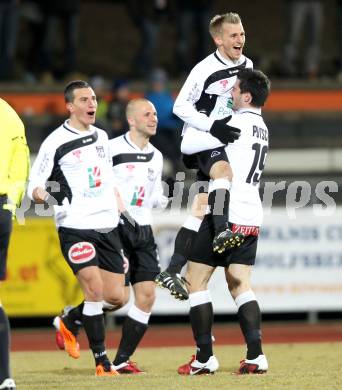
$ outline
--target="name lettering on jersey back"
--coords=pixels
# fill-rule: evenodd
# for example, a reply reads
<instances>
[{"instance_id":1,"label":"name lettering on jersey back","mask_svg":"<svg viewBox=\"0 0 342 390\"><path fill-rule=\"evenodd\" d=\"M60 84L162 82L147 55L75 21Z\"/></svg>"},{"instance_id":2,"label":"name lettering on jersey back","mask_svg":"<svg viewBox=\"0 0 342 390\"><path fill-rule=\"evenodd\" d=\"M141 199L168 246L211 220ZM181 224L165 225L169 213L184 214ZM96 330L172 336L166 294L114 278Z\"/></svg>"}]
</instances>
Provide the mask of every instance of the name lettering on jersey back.
<instances>
[{"instance_id":1,"label":"name lettering on jersey back","mask_svg":"<svg viewBox=\"0 0 342 390\"><path fill-rule=\"evenodd\" d=\"M268 141L268 130L257 126L253 125L253 136L254 136L262 140L267 141Z\"/></svg>"}]
</instances>

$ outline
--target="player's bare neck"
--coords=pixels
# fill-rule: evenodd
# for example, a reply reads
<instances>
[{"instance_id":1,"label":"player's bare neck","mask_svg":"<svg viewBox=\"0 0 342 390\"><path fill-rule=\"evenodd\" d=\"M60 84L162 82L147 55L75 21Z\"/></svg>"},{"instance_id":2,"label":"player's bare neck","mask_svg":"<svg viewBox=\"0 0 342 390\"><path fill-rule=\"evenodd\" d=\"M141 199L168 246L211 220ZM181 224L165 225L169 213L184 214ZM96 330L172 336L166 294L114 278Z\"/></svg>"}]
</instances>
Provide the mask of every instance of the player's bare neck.
<instances>
[{"instance_id":1,"label":"player's bare neck","mask_svg":"<svg viewBox=\"0 0 342 390\"><path fill-rule=\"evenodd\" d=\"M239 61L241 57L237 59L236 58L232 58L222 50L223 49L218 48L218 51L222 58L227 61L232 62L234 64L238 64Z\"/></svg>"},{"instance_id":2,"label":"player's bare neck","mask_svg":"<svg viewBox=\"0 0 342 390\"><path fill-rule=\"evenodd\" d=\"M68 121L69 125L75 129L79 131L88 131L90 130L90 126L89 124L85 124L81 122L76 118L70 118Z\"/></svg>"},{"instance_id":3,"label":"player's bare neck","mask_svg":"<svg viewBox=\"0 0 342 390\"><path fill-rule=\"evenodd\" d=\"M148 138L142 134L139 133L133 130L130 130L129 134L132 141L132 142L142 150L144 150L148 144L149 140L149 138Z\"/></svg>"}]
</instances>

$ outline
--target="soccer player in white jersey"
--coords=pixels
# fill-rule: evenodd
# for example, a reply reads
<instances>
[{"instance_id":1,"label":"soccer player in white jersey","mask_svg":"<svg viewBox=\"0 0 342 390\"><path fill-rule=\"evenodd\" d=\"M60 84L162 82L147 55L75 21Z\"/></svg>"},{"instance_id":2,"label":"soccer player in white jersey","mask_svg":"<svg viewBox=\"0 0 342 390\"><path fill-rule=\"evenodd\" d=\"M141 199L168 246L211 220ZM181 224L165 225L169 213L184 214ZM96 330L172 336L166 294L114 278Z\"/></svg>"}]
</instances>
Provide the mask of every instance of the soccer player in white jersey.
<instances>
[{"instance_id":1,"label":"soccer player in white jersey","mask_svg":"<svg viewBox=\"0 0 342 390\"><path fill-rule=\"evenodd\" d=\"M97 376L112 376L119 375L107 356L105 346L105 327L103 313L103 301L116 305L122 304L124 297L124 280L123 251L117 228L119 218L117 204L114 194L114 183L109 152L109 144L106 132L94 126L97 103L95 93L88 83L79 80L68 83L64 92L66 107L70 114L68 119L45 139L40 148L30 174L28 189L28 196L37 203L53 205L56 223L62 252L66 261L77 278L84 295L84 303L82 311L82 320L95 361ZM74 358L79 358L79 346L75 337L65 325L61 317L56 317L54 323L62 335L66 351Z\"/></svg>"},{"instance_id":2,"label":"soccer player in white jersey","mask_svg":"<svg viewBox=\"0 0 342 390\"><path fill-rule=\"evenodd\" d=\"M231 91L236 79L236 74L240 69L253 67L253 62L242 54L245 41L245 32L239 15L234 12L215 16L210 22L209 31L217 47L216 51L203 60L192 69L174 104L174 113L184 121L183 136L181 147L186 167L198 169L197 180L203 184L212 179L214 180L208 195L206 185L200 187L199 193L195 198L192 209L192 215L188 217L176 237L174 253L166 270L157 276L156 283L169 289L174 296L179 299L187 299L188 295L179 275L182 267L186 262L188 252L201 223L207 204L209 204L215 229L215 235L213 239L213 251L223 252L227 248L240 245L243 239L242 234L232 232L228 227L228 217L231 181L233 174L224 149L226 144L234 142L239 136L239 131L228 121L232 112L231 99Z\"/></svg>"},{"instance_id":3,"label":"soccer player in white jersey","mask_svg":"<svg viewBox=\"0 0 342 390\"><path fill-rule=\"evenodd\" d=\"M120 343L113 363L115 370L121 374L138 374L142 372L136 364L130 359L147 330L153 304L155 300L155 286L154 279L160 271L157 249L151 226L151 208L166 208L169 199L164 195L161 179L163 164L163 156L148 140L156 133L158 120L154 105L146 99L134 99L129 102L126 109L126 115L130 130L120 137L110 140L110 151L116 188L119 194L119 207L121 214L121 222L119 226L120 237L122 241L125 255L128 259L126 273L125 301L129 300L129 283L133 286L135 300L129 310L123 325ZM62 317L64 321L77 337L78 327L82 321L80 314L80 307L66 309ZM115 310L119 307L105 306L110 310ZM56 339L58 347L63 348L63 343L62 346Z\"/></svg>"},{"instance_id":4,"label":"soccer player in white jersey","mask_svg":"<svg viewBox=\"0 0 342 390\"><path fill-rule=\"evenodd\" d=\"M120 230L125 254L130 262L126 276L127 291L129 292L129 283L133 286L134 302L128 311L127 316L123 324L121 340L113 363L116 370L121 373L134 374L142 372L130 359L147 330L153 304L155 300L155 286L154 279L160 271L157 249L151 226L151 208L166 208L169 199L163 195L163 189L161 180L163 165L163 155L149 141L150 137L156 134L157 126L157 113L153 104L145 99L134 99L129 102L126 111L126 115L129 126L129 131L121 137L110 140L111 153L113 164L113 170L117 188L129 214L139 224L139 232L138 237L125 229Z\"/></svg>"},{"instance_id":5,"label":"soccer player in white jersey","mask_svg":"<svg viewBox=\"0 0 342 390\"><path fill-rule=\"evenodd\" d=\"M262 205L259 193L259 182L265 163L268 146L268 129L261 116L261 108L264 104L269 93L270 83L268 79L262 72L246 68L239 71L232 91L233 107L238 113L231 118L232 125L241 129L241 136L234 144L230 144L225 148L234 173L232 182L229 218L229 226L233 232L242 232L245 236L245 240L240 247L231 248L221 254L213 252L210 244L215 233L211 219L206 215L202 223L189 256L186 277L189 283L190 320L197 351L190 362L178 368L178 373L184 375L195 375L215 372L220 365L213 353L212 340L213 308L207 284L216 267L224 267L228 289L237 306L239 323L247 345L247 356L241 363L238 374L262 373L267 371L268 364L261 345L261 318L260 309L255 295L252 290L250 279L252 266L255 262L259 229L262 222Z\"/></svg>"}]
</instances>

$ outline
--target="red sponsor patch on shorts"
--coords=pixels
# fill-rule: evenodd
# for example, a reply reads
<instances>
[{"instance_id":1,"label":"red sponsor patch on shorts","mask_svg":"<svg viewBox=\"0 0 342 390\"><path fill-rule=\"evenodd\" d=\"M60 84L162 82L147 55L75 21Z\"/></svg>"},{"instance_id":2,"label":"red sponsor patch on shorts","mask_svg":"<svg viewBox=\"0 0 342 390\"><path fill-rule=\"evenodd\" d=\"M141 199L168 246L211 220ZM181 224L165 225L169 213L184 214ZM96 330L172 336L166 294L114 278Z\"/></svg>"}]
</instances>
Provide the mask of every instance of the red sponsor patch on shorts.
<instances>
[{"instance_id":1,"label":"red sponsor patch on shorts","mask_svg":"<svg viewBox=\"0 0 342 390\"><path fill-rule=\"evenodd\" d=\"M91 243L87 242L80 242L71 246L69 250L68 255L69 260L73 263L78 264L84 263L89 261L95 257L96 251L94 247Z\"/></svg>"},{"instance_id":2,"label":"red sponsor patch on shorts","mask_svg":"<svg viewBox=\"0 0 342 390\"><path fill-rule=\"evenodd\" d=\"M231 229L233 233L241 233L245 235L246 236L258 236L260 228L257 226L247 226L243 225L233 224Z\"/></svg>"}]
</instances>

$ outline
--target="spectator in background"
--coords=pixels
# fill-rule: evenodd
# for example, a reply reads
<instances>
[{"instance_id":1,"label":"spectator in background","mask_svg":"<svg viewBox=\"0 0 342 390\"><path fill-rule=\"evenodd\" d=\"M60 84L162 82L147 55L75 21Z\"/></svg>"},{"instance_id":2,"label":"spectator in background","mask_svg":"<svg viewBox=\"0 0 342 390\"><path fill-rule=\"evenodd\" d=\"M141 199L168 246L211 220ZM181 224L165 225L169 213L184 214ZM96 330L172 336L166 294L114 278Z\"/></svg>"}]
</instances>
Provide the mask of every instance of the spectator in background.
<instances>
[{"instance_id":1,"label":"spectator in background","mask_svg":"<svg viewBox=\"0 0 342 390\"><path fill-rule=\"evenodd\" d=\"M133 0L126 0L126 4L128 13L137 28L138 28L141 41L136 57L134 60L133 67L135 76L147 77L155 65L155 52L157 48L162 19L168 14L169 9L168 7L170 2L167 0L153 0L149 1Z\"/></svg>"},{"instance_id":2,"label":"spectator in background","mask_svg":"<svg viewBox=\"0 0 342 390\"><path fill-rule=\"evenodd\" d=\"M337 69L337 81L341 83L342 83L342 0L337 0L336 3L336 13L337 17L336 24L336 34L337 32L336 40L338 47Z\"/></svg>"},{"instance_id":3,"label":"spectator in background","mask_svg":"<svg viewBox=\"0 0 342 390\"><path fill-rule=\"evenodd\" d=\"M15 62L15 56L17 44L18 15L19 4L20 0L0 0L0 80L6 80L14 78Z\"/></svg>"},{"instance_id":4,"label":"spectator in background","mask_svg":"<svg viewBox=\"0 0 342 390\"><path fill-rule=\"evenodd\" d=\"M107 115L107 120L109 124L110 131L109 138L114 138L123 134L128 130L128 124L126 118L126 109L128 102L130 99L130 86L128 80L124 79L119 79L114 81L112 89L112 99L109 103Z\"/></svg>"},{"instance_id":5,"label":"spectator in background","mask_svg":"<svg viewBox=\"0 0 342 390\"><path fill-rule=\"evenodd\" d=\"M108 112L109 106L108 96L109 94L109 89L106 80L100 75L96 75L91 78L89 83L92 87L94 91L97 98L97 103L96 126L97 126L109 132Z\"/></svg>"},{"instance_id":6,"label":"spectator in background","mask_svg":"<svg viewBox=\"0 0 342 390\"><path fill-rule=\"evenodd\" d=\"M152 71L149 78L149 89L145 96L148 100L152 102L158 113L158 130L155 136L152 138L151 143L162 152L163 156L171 162L174 174L179 166L180 156L180 129L182 125L181 121L173 114L174 99L167 87L168 79L167 73L162 69L157 68Z\"/></svg>"},{"instance_id":7,"label":"spectator in background","mask_svg":"<svg viewBox=\"0 0 342 390\"><path fill-rule=\"evenodd\" d=\"M22 0L20 7L20 31L22 39L20 41L20 45L18 49L24 48L24 55L23 68L22 81L32 84L36 83L39 72L40 52L43 39L43 27L44 23L40 0Z\"/></svg>"},{"instance_id":8,"label":"spectator in background","mask_svg":"<svg viewBox=\"0 0 342 390\"><path fill-rule=\"evenodd\" d=\"M43 38L40 50L40 70L42 73L42 81L47 82L53 81L55 77L69 77L76 69L76 54L79 25L80 0L39 0L44 22L43 27ZM55 43L63 41L63 46L60 53ZM60 36L58 28L58 24L60 24L63 37L62 40L55 38Z\"/></svg>"},{"instance_id":9,"label":"spectator in background","mask_svg":"<svg viewBox=\"0 0 342 390\"><path fill-rule=\"evenodd\" d=\"M207 27L212 16L215 1L211 0L176 0L176 7L177 38L176 47L176 55L178 70L181 73L188 73L194 65L208 55L210 51L210 47L211 43L210 38L207 32ZM192 39L196 39L194 51L192 49ZM196 30L196 34L192 33Z\"/></svg>"},{"instance_id":10,"label":"spectator in background","mask_svg":"<svg viewBox=\"0 0 342 390\"><path fill-rule=\"evenodd\" d=\"M287 41L285 45L282 65L284 76L303 76L310 79L316 79L319 73L320 51L320 40L323 23L323 3L319 0L287 0L288 14L287 20L289 24L286 37ZM302 62L298 61L299 45L303 36L304 27L306 34L306 48L303 52Z\"/></svg>"}]
</instances>

